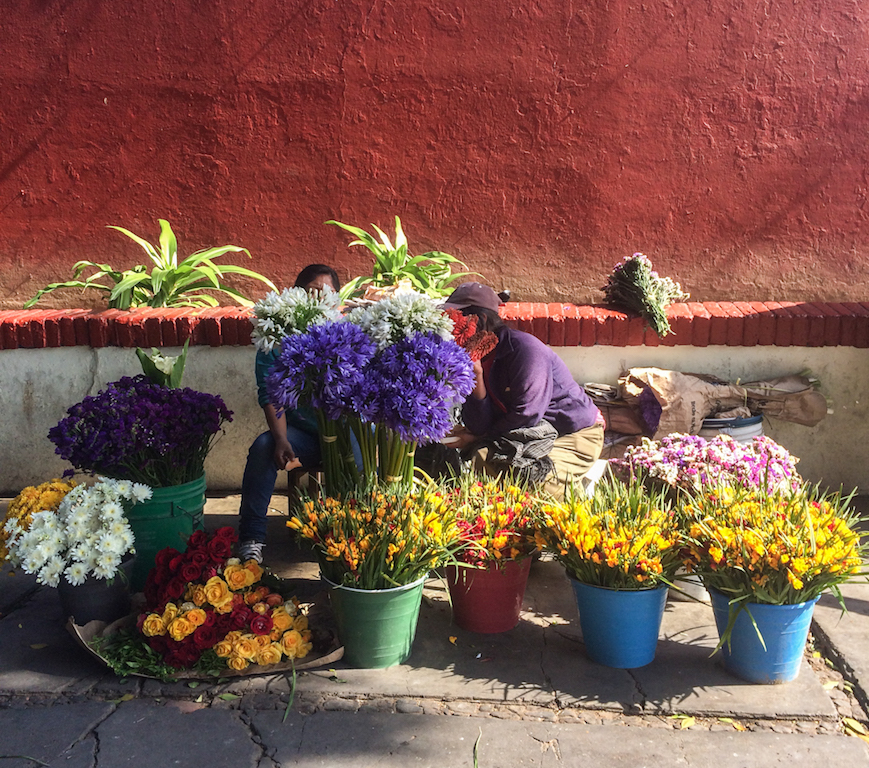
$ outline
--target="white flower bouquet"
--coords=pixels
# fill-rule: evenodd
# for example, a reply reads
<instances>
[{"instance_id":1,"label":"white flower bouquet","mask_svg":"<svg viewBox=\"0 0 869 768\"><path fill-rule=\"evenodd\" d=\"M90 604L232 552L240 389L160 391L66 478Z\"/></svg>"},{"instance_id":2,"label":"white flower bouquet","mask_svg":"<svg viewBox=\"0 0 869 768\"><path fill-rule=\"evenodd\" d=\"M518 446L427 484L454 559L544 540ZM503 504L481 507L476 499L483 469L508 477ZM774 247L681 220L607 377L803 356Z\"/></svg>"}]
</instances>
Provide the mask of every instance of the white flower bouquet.
<instances>
[{"instance_id":1,"label":"white flower bouquet","mask_svg":"<svg viewBox=\"0 0 869 768\"><path fill-rule=\"evenodd\" d=\"M301 287L286 288L281 293L271 292L253 306L251 320L254 327L251 336L256 349L261 352L268 353L278 346L284 336L302 333L312 325L337 321L341 316L341 300L339 294L326 285L323 291L308 291Z\"/></svg>"},{"instance_id":2,"label":"white flower bouquet","mask_svg":"<svg viewBox=\"0 0 869 768\"><path fill-rule=\"evenodd\" d=\"M347 319L362 328L375 343L380 351L393 344L419 333L433 333L445 340L452 339L453 322L431 298L424 294L413 291L394 295L371 304L354 309L348 314Z\"/></svg>"},{"instance_id":3,"label":"white flower bouquet","mask_svg":"<svg viewBox=\"0 0 869 768\"><path fill-rule=\"evenodd\" d=\"M8 521L4 529L8 535L9 559L13 566L22 568L26 573L36 574L39 584L56 587L62 575L72 586L80 585L91 575L98 579L109 580L116 576L125 555L134 552L134 536L125 513L124 502L139 502L151 498L152 491L149 486L124 480L101 478L92 486L78 485L66 495L56 511L41 511L32 515L29 529L25 530L16 519Z\"/></svg>"}]
</instances>

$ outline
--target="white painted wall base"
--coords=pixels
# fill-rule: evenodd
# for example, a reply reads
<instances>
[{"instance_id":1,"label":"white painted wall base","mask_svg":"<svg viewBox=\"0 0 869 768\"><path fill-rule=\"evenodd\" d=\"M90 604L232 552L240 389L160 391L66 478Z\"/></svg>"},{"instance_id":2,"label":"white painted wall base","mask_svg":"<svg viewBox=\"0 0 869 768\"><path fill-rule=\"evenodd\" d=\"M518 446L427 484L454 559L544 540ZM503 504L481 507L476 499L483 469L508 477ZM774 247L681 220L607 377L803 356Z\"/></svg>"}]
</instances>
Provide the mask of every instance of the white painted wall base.
<instances>
[{"instance_id":1,"label":"white painted wall base","mask_svg":"<svg viewBox=\"0 0 869 768\"><path fill-rule=\"evenodd\" d=\"M630 367L653 366L687 372L708 373L733 382L767 378L811 369L821 382L823 391L832 402L833 413L813 429L767 418L764 432L801 458L799 469L807 480L869 492L869 441L865 432L869 410L869 357L864 350L847 347L623 347L556 347L578 382L615 383L620 373ZM0 494L13 495L25 486L58 476L69 466L57 457L46 433L64 416L67 408L116 378L141 372L133 349L71 347L67 348L7 350L0 352ZM209 490L236 490L240 487L247 448L266 425L256 401L253 371L254 347L191 347L183 385L220 395L236 415L208 458L207 477Z\"/></svg>"}]
</instances>

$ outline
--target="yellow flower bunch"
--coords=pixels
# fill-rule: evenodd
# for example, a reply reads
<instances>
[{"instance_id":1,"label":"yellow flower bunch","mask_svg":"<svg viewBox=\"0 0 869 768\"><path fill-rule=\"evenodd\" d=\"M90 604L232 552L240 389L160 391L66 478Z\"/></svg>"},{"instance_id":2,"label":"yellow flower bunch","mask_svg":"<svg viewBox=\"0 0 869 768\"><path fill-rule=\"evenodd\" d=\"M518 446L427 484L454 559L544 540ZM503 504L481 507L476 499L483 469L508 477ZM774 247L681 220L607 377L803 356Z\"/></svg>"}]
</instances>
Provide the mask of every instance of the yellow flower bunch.
<instances>
[{"instance_id":1,"label":"yellow flower bunch","mask_svg":"<svg viewBox=\"0 0 869 768\"><path fill-rule=\"evenodd\" d=\"M17 521L23 530L28 531L32 515L41 511L56 511L63 499L77 484L74 480L65 481L57 478L35 486L29 486L23 489L9 504L0 531L0 561L6 560L8 553L6 542L10 534L6 529L6 524L12 520Z\"/></svg>"},{"instance_id":2,"label":"yellow flower bunch","mask_svg":"<svg viewBox=\"0 0 869 768\"><path fill-rule=\"evenodd\" d=\"M480 567L486 567L488 563L517 559L529 554L537 549L535 534L535 511L539 504L526 489L509 479L491 478L461 477L455 488L445 492L438 503L455 508L457 532L462 546L455 556L458 560Z\"/></svg>"},{"instance_id":3,"label":"yellow flower bunch","mask_svg":"<svg viewBox=\"0 0 869 768\"><path fill-rule=\"evenodd\" d=\"M543 505L536 539L539 548L551 552L564 566L571 577L583 583L619 589L644 589L671 582L681 563L679 552L681 537L672 512L666 505L662 492L645 492L640 481L632 479L626 483L614 478L606 478L598 483L593 497L573 495L563 502Z\"/></svg>"},{"instance_id":4,"label":"yellow flower bunch","mask_svg":"<svg viewBox=\"0 0 869 768\"><path fill-rule=\"evenodd\" d=\"M855 529L858 518L848 507L849 498L843 499L837 494L824 495L816 487L804 486L768 494L759 491L723 486L683 504L681 514L687 537L684 553L686 569L699 574L708 588L716 589L729 597L774 604L795 604L814 599L829 588L838 594L838 585L862 573L862 563L867 551Z\"/></svg>"},{"instance_id":5,"label":"yellow flower bunch","mask_svg":"<svg viewBox=\"0 0 869 768\"><path fill-rule=\"evenodd\" d=\"M409 489L398 486L386 487L374 486L339 500L332 497L307 499L292 512L286 525L300 538L310 541L318 555L323 575L334 583L361 589L381 589L411 584L449 559L457 539L454 514L444 506L434 487L416 487Z\"/></svg>"}]
</instances>

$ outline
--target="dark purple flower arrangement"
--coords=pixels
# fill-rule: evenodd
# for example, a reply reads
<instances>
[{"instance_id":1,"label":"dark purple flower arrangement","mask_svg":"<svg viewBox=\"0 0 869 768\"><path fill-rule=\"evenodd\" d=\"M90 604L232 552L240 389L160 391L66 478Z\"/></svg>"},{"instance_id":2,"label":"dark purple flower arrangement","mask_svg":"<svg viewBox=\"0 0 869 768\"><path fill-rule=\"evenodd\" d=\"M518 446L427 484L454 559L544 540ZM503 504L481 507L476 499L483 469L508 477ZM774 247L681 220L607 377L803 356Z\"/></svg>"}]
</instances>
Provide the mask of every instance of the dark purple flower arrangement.
<instances>
[{"instance_id":1,"label":"dark purple flower arrangement","mask_svg":"<svg viewBox=\"0 0 869 768\"><path fill-rule=\"evenodd\" d=\"M96 395L90 396L68 409L67 416L49 431L49 438L56 446L55 452L78 469L114 478L131 480L157 488L178 485L195 480L202 475L206 456L225 423L233 420L221 397L185 388L172 388L154 384L143 374L134 378L126 377L109 384Z\"/></svg>"}]
</instances>

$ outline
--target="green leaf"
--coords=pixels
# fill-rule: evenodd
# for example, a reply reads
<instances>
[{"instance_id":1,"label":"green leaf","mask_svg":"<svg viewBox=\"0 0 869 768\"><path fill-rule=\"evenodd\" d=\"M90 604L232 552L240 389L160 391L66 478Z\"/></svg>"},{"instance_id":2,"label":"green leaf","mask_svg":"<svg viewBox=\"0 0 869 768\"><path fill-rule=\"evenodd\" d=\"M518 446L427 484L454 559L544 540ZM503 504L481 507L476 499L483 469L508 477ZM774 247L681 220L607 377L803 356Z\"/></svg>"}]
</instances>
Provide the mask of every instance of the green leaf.
<instances>
[{"instance_id":1,"label":"green leaf","mask_svg":"<svg viewBox=\"0 0 869 768\"><path fill-rule=\"evenodd\" d=\"M161 233L159 239L163 264L168 268L172 268L177 267L177 241L169 222L163 219L158 219L161 229Z\"/></svg>"},{"instance_id":2,"label":"green leaf","mask_svg":"<svg viewBox=\"0 0 869 768\"><path fill-rule=\"evenodd\" d=\"M230 693L222 693L224 694L219 694L217 698L219 698L225 701L230 701L235 700L241 698L238 695Z\"/></svg>"},{"instance_id":3,"label":"green leaf","mask_svg":"<svg viewBox=\"0 0 869 768\"><path fill-rule=\"evenodd\" d=\"M168 267L173 265L162 263L161 254L156 250L152 244L128 230L122 227L111 225L107 227L121 232L127 236L142 247L146 253L156 266L161 267Z\"/></svg>"}]
</instances>

